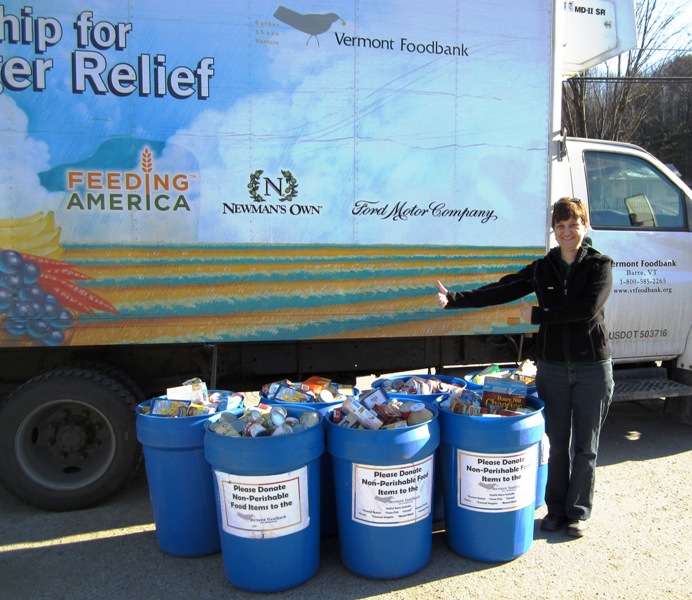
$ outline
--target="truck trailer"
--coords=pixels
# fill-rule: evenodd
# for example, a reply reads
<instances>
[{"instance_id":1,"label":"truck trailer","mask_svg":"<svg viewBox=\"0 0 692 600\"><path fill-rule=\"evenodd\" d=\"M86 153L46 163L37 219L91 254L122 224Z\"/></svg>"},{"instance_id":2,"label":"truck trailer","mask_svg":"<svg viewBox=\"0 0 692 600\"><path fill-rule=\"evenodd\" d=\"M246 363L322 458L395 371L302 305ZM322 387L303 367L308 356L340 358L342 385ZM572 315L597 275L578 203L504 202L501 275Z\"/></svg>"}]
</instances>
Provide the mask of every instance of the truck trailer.
<instances>
[{"instance_id":1,"label":"truck trailer","mask_svg":"<svg viewBox=\"0 0 692 600\"><path fill-rule=\"evenodd\" d=\"M194 376L212 388L246 392L271 381L320 375L349 384L358 376L419 369L449 374L492 363L511 364L531 357L535 329L518 321L516 303L471 311L440 311L435 304L438 278L457 291L488 283L543 255L554 243L549 232L551 204L562 196L579 197L589 206L591 244L614 259L614 290L606 309L617 379L616 399L667 398L679 415L689 414L692 379L692 191L668 167L642 149L628 144L571 138L561 128L561 89L563 80L635 46L633 0L506 2L502 0L375 1L254 0L245 2L158 0L71 0L63 2L0 0L0 481L20 499L47 510L71 510L99 503L127 483L142 459L134 428L136 405Z\"/></svg>"}]
</instances>

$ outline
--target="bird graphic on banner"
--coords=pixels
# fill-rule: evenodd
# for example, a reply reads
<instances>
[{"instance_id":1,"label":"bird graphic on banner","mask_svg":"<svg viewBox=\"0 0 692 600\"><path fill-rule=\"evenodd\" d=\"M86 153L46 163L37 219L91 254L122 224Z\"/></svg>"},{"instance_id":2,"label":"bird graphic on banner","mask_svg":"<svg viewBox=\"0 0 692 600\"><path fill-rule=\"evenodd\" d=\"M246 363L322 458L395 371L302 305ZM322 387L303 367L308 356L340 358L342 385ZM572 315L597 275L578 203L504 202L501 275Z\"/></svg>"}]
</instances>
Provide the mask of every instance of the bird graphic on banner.
<instances>
[{"instance_id":1,"label":"bird graphic on banner","mask_svg":"<svg viewBox=\"0 0 692 600\"><path fill-rule=\"evenodd\" d=\"M328 31L333 23L342 18L334 13L312 14L302 14L282 6L279 6L274 13L274 17L280 21L296 29L309 35L306 45L314 37L320 46L317 36ZM342 26L346 26L346 22L342 20Z\"/></svg>"}]
</instances>

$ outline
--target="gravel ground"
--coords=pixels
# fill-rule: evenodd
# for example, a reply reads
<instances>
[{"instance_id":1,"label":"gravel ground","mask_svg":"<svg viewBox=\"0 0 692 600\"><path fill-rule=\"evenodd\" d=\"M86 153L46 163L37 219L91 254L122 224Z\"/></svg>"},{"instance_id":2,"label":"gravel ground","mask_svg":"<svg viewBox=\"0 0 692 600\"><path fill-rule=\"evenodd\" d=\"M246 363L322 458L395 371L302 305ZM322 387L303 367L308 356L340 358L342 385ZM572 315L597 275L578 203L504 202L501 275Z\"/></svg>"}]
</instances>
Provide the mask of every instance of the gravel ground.
<instances>
[{"instance_id":1,"label":"gravel ground","mask_svg":"<svg viewBox=\"0 0 692 600\"><path fill-rule=\"evenodd\" d=\"M603 434L594 511L586 537L572 540L564 532L546 533L538 528L546 508L536 510L534 542L528 552L508 563L483 563L463 558L447 548L443 522L435 523L431 561L416 574L398 580L370 580L353 575L340 563L338 537L322 539L320 567L308 582L291 590L270 595L277 599L407 599L454 598L613 599L692 598L690 578L692 571L692 427L666 419L657 404L622 403L612 406ZM223 558L220 554L187 560L166 555L157 548L145 471L141 469L136 478L118 496L98 507L69 513L48 513L25 506L0 488L0 597L21 600L50 599L80 600L134 598L177 600L229 598L253 598L264 596L235 589L224 577L223 560L231 560L242 569L242 557ZM396 560L396 548L382 548Z\"/></svg>"}]
</instances>

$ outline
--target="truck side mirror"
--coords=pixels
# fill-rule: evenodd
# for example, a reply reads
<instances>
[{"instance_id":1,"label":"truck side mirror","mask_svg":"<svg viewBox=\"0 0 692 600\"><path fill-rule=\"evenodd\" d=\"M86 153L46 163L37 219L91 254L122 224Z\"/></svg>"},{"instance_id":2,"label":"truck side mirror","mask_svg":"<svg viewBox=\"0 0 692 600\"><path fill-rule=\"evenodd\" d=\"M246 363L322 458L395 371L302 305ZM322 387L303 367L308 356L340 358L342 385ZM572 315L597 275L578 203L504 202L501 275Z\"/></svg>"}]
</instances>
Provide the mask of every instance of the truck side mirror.
<instances>
[{"instance_id":1,"label":"truck side mirror","mask_svg":"<svg viewBox=\"0 0 692 600\"><path fill-rule=\"evenodd\" d=\"M631 225L637 227L657 227L657 222L649 201L647 197L641 194L625 198L625 202L628 212Z\"/></svg>"}]
</instances>

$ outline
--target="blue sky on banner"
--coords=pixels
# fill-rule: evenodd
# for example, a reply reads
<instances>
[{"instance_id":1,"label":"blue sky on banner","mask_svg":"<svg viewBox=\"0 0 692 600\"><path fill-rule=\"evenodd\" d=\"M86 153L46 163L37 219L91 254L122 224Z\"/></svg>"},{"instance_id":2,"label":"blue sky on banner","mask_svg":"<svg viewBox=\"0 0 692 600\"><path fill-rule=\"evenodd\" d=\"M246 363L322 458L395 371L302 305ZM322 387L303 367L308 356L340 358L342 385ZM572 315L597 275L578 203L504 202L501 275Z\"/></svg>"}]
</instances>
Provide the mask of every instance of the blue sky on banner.
<instances>
[{"instance_id":1,"label":"blue sky on banner","mask_svg":"<svg viewBox=\"0 0 692 600\"><path fill-rule=\"evenodd\" d=\"M62 31L60 40L47 39L45 52L37 52L36 44L0 44L2 55L51 60L43 91L5 91L0 94L0 130L11 136L12 148L0 144L2 163L17 165L12 182L22 182L26 205L47 206L43 197L60 192L54 188L41 189L35 174L74 164L126 169L132 164L107 164L112 158L101 146L135 139L155 143L157 167L198 169L205 209L199 212L199 227L209 239L282 242L282 235L307 240L311 225L288 231L284 220L262 220L263 239L249 238L249 227L230 231L228 221L218 222L219 205L229 199L247 201L247 177L258 167L273 175L286 168L300 174L301 201L319 204L327 180L330 194L343 194L342 211L328 214L332 222L349 218L354 197L384 204L414 197L449 200L456 195L463 197L462 206L503 208L507 221L528 232L535 224L522 208L545 183L545 122L544 109L548 72L534 67L549 41L545 18L535 18L524 8L499 2L503 11L482 10L470 1L460 16L457 0L435 4L414 13L398 11L402 3L392 0L368 4L339 0L328 3L305 0L290 5L304 12L333 12L339 15L327 33L313 35L273 16L282 3L276 0L237 2L209 0L191 5L183 0L121 2L80 0L44 4L50 8L34 8L33 16L59 19ZM399 222L399 239L420 243L431 240L428 221ZM334 231L334 242L377 240L374 219L372 225ZM450 57L416 49L434 42L443 46L472 47L477 56ZM108 81L107 73L117 64L129 65L134 79L118 86ZM192 83L176 90L165 82L175 68L184 68ZM378 39L379 47L357 48L347 45L343 35ZM451 227L433 238L435 243L463 243ZM19 15L26 1L3 1L4 14ZM86 77L97 60L103 60L102 78ZM83 236L89 232L64 224L65 235ZM463 26L468 18L481 24L473 35ZM486 229L488 237L503 235L491 222ZM456 77L450 77L449 61L456 61ZM498 28L516 33L497 39ZM506 83L506 91L498 96L498 80ZM152 92L160 84L161 98Z\"/></svg>"}]
</instances>

